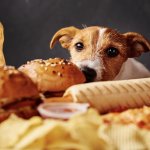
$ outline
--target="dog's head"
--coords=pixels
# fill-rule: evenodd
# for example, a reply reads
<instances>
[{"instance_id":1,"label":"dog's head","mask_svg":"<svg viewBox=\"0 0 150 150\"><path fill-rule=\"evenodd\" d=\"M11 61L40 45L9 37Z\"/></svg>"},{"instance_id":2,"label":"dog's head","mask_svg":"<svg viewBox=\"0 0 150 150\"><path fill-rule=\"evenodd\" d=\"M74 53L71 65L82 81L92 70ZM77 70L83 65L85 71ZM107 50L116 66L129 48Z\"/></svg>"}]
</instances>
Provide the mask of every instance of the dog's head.
<instances>
[{"instance_id":1,"label":"dog's head","mask_svg":"<svg viewBox=\"0 0 150 150\"><path fill-rule=\"evenodd\" d=\"M50 44L51 49L54 45L58 39L64 49L65 48L69 50L71 55L71 59L73 63L74 63L84 72L86 76L88 81L107 80L112 80L116 77L120 70L124 62L129 58L133 57L137 57L141 55L141 53L146 52L150 50L150 45L148 41L141 35L137 33L131 32L130 32L123 34L118 33L117 31L109 28L94 26L92 27L88 27L83 29L79 29L74 27L69 27L61 29L57 32L56 33L53 37Z\"/></svg>"}]
</instances>

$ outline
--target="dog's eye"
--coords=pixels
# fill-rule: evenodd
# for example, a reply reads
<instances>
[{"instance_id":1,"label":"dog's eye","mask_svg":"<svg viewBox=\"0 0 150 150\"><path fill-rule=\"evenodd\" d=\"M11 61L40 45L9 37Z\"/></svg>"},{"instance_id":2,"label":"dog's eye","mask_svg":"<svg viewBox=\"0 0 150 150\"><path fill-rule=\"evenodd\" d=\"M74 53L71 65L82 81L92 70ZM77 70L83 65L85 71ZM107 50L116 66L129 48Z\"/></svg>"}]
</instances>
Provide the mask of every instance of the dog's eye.
<instances>
[{"instance_id":1,"label":"dog's eye","mask_svg":"<svg viewBox=\"0 0 150 150\"><path fill-rule=\"evenodd\" d=\"M76 50L80 52L82 49L83 51L84 46L82 42L79 42L75 44L75 46Z\"/></svg>"},{"instance_id":2,"label":"dog's eye","mask_svg":"<svg viewBox=\"0 0 150 150\"><path fill-rule=\"evenodd\" d=\"M106 52L108 57L116 57L119 53L118 49L114 48L115 47L111 47L107 49Z\"/></svg>"}]
</instances>

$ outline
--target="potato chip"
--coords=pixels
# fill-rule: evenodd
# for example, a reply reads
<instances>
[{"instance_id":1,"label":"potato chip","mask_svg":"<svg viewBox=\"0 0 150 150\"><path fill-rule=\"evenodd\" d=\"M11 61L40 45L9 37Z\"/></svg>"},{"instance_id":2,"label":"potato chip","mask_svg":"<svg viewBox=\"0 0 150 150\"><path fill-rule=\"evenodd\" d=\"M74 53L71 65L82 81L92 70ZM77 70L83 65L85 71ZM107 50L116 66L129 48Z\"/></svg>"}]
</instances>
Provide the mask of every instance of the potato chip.
<instances>
[{"instance_id":1,"label":"potato chip","mask_svg":"<svg viewBox=\"0 0 150 150\"><path fill-rule=\"evenodd\" d=\"M128 124L124 125L120 123L110 124L104 123L101 116L94 109L90 109L85 113L79 114L74 116L68 121L61 121L50 119L43 119L39 117L34 117L28 120L25 120L13 115L10 117L0 125L0 149L23 150L44 150L42 149L51 150L110 150L117 150L115 149L124 150L128 150L139 149L143 150L146 149L150 149L149 138L150 140L150 131L144 128L142 129L137 126L133 124Z\"/></svg>"},{"instance_id":2,"label":"potato chip","mask_svg":"<svg viewBox=\"0 0 150 150\"><path fill-rule=\"evenodd\" d=\"M81 143L75 142L71 140L66 140L68 141L65 140L61 140L63 141L56 141L56 142L49 145L47 149L50 150L71 150L69 149L74 150L94 150L90 148L92 147L88 147L88 145L85 145Z\"/></svg>"},{"instance_id":3,"label":"potato chip","mask_svg":"<svg viewBox=\"0 0 150 150\"><path fill-rule=\"evenodd\" d=\"M10 148L12 147L18 142L21 137L25 136L25 133L30 130L36 126L40 125L42 122L42 120L38 117L34 117L28 120L25 120L14 115L11 115L7 120L0 124L0 149L3 148L8 147L6 148Z\"/></svg>"},{"instance_id":4,"label":"potato chip","mask_svg":"<svg viewBox=\"0 0 150 150\"><path fill-rule=\"evenodd\" d=\"M30 144L28 143L29 144L25 143L27 144L24 143L24 147L25 146L27 146L23 148L26 149L30 149L34 147L36 148L37 143L39 144L38 140L39 141L42 140L43 142L42 146L43 145L42 149L54 149L59 147L60 149L59 144L61 143L63 144L64 142L68 144L68 143L70 139L69 132L67 130L66 126L60 122L57 122L56 120L55 124L52 123L53 121L49 121L51 122L48 122L45 124L49 123L47 124L51 123L50 127L50 128L46 128L50 131L45 132L45 134L41 134L44 136L42 137L33 136L35 137L34 141L32 138L32 142L30 141L29 140L29 136L30 136L32 135L27 135L26 140L30 142ZM17 148L21 148L23 145L20 144ZM30 133L33 135L35 135L35 131L34 133ZM52 124L54 125L53 128L51 128L52 126ZM37 132L40 132L38 128ZM23 141L22 142L23 144Z\"/></svg>"},{"instance_id":5,"label":"potato chip","mask_svg":"<svg viewBox=\"0 0 150 150\"><path fill-rule=\"evenodd\" d=\"M57 122L48 120L44 120L46 121L43 121L41 125L36 127L31 130L29 131L31 132L27 132L25 136L17 143L15 147L20 149L21 148L25 148L29 145L32 145L33 147L32 143L37 143L36 140L43 140L43 138L45 138L48 133L52 131L51 130L57 126ZM42 144L45 144L46 146L46 141Z\"/></svg>"},{"instance_id":6,"label":"potato chip","mask_svg":"<svg viewBox=\"0 0 150 150\"><path fill-rule=\"evenodd\" d=\"M143 129L138 128L136 125L132 124L125 125L117 124L113 124L109 125L103 125L103 127L100 127L99 130L98 135L99 133L99 137L102 137L105 133L105 137L108 137L104 139L107 141L109 141L109 143L113 143L114 146L115 144L116 149L121 150L143 150L150 149L150 143L149 145L150 135L150 131ZM144 132L145 131L147 132Z\"/></svg>"},{"instance_id":7,"label":"potato chip","mask_svg":"<svg viewBox=\"0 0 150 150\"><path fill-rule=\"evenodd\" d=\"M144 143L145 147L147 147L147 149L150 149L150 131L143 129L144 130L140 130L140 134L142 142Z\"/></svg>"},{"instance_id":8,"label":"potato chip","mask_svg":"<svg viewBox=\"0 0 150 150\"><path fill-rule=\"evenodd\" d=\"M69 122L68 125L68 129L69 127L72 138L78 141L78 143L85 145L91 149L98 150L101 148L101 149L106 150L104 149L112 150L113 148L109 146L109 143L105 142L102 137L100 137L98 136L98 132L99 126L100 126L102 122L100 117L98 113L95 110L91 109L86 113L82 114L81 114L72 118Z\"/></svg>"}]
</instances>

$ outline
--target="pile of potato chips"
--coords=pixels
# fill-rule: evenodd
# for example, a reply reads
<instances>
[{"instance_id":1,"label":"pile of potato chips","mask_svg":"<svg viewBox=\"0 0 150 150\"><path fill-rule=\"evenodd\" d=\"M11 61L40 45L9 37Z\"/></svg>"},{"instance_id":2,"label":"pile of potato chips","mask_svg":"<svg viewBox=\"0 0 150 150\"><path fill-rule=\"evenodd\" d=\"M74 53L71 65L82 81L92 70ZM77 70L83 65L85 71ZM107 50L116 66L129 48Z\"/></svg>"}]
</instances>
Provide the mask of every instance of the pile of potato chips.
<instances>
[{"instance_id":1,"label":"pile of potato chips","mask_svg":"<svg viewBox=\"0 0 150 150\"><path fill-rule=\"evenodd\" d=\"M64 121L49 119L43 119L39 117L34 117L28 120L25 120L14 115L11 115L7 120L0 124L0 149L5 150L44 150L42 149L51 150L139 150L143 150L150 149L150 131L145 129L139 129L136 125L132 124L127 125L115 124L110 125L103 123L101 116L93 109L89 109L88 112L74 116L68 121Z\"/></svg>"}]
</instances>

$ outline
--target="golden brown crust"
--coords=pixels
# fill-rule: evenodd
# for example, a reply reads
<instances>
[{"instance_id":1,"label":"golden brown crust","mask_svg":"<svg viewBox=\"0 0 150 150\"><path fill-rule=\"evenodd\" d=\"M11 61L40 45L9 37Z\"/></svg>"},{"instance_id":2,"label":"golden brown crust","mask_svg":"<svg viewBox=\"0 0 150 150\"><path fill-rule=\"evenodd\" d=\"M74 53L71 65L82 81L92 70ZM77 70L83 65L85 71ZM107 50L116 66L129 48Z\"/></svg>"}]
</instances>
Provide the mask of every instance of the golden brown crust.
<instances>
[{"instance_id":1,"label":"golden brown crust","mask_svg":"<svg viewBox=\"0 0 150 150\"><path fill-rule=\"evenodd\" d=\"M1 107L9 103L11 103L19 99L31 97L35 97L38 96L38 90L36 84L34 84L32 80L27 76L20 71L17 70L13 67L8 67L4 66L6 67L0 67L0 107Z\"/></svg>"},{"instance_id":2,"label":"golden brown crust","mask_svg":"<svg viewBox=\"0 0 150 150\"><path fill-rule=\"evenodd\" d=\"M26 74L36 83L37 83L39 90L43 92L48 91L55 91L55 92L59 91L63 91L67 89L69 87L75 84L77 84L85 82L85 78L83 74L79 69L79 68L69 61L64 59L56 58L49 58L51 59L43 60L39 59L31 61L24 65L19 68L19 70L20 70Z\"/></svg>"}]
</instances>

